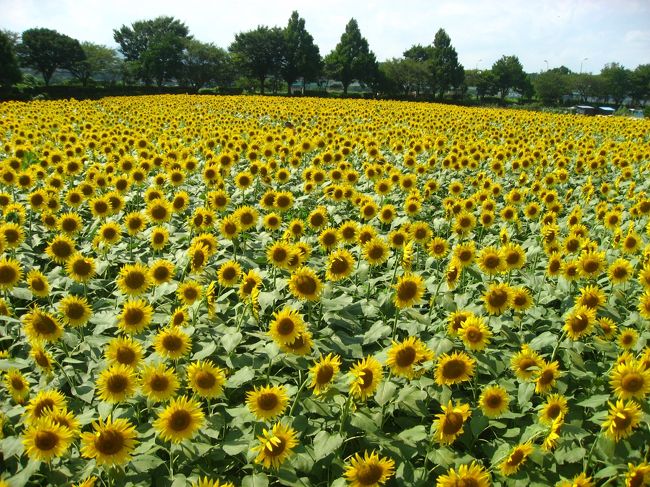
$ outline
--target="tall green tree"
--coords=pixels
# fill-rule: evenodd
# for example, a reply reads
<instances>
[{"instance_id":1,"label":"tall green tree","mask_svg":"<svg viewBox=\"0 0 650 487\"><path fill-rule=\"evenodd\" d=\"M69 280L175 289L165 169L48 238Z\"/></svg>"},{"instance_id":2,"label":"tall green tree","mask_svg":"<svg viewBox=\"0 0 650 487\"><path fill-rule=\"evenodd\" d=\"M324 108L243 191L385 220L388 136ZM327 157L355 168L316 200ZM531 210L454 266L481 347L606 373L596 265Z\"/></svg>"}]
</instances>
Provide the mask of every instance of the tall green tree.
<instances>
[{"instance_id":1,"label":"tall green tree","mask_svg":"<svg viewBox=\"0 0 650 487\"><path fill-rule=\"evenodd\" d=\"M197 40L189 40L186 44L186 49L183 56L184 72L184 79L196 89L200 88L211 82L215 82L221 86L229 84L233 80L234 75L229 54L226 50L218 47L211 43L204 43Z\"/></svg>"},{"instance_id":2,"label":"tall green tree","mask_svg":"<svg viewBox=\"0 0 650 487\"><path fill-rule=\"evenodd\" d=\"M69 70L73 76L81 82L83 86L87 86L89 81L95 76L101 75L105 78L115 79L119 74L121 62L115 51L109 47L89 42L84 42L80 44L85 55L85 59L71 66Z\"/></svg>"},{"instance_id":3,"label":"tall green tree","mask_svg":"<svg viewBox=\"0 0 650 487\"><path fill-rule=\"evenodd\" d=\"M10 86L21 81L22 75L14 51L14 45L10 37L0 30L0 86Z\"/></svg>"},{"instance_id":4,"label":"tall green tree","mask_svg":"<svg viewBox=\"0 0 650 487\"><path fill-rule=\"evenodd\" d=\"M413 91L417 97L423 91L424 86L430 83L431 74L425 62L420 62L409 58L399 59L394 58L381 63L379 68L388 82L385 86L397 93L405 95L410 95Z\"/></svg>"},{"instance_id":5,"label":"tall green tree","mask_svg":"<svg viewBox=\"0 0 650 487\"><path fill-rule=\"evenodd\" d=\"M119 50L127 61L136 66L140 78L148 85L154 80L159 86L165 82L182 76L182 58L186 42L192 38L186 25L178 19L166 16L162 16L151 20L136 21L129 27L125 25L113 31L115 41L120 45Z\"/></svg>"},{"instance_id":6,"label":"tall green tree","mask_svg":"<svg viewBox=\"0 0 650 487\"><path fill-rule=\"evenodd\" d=\"M346 26L345 31L342 35L339 42L333 51L328 54L324 60L326 73L332 78L341 81L343 87L343 91L347 94L348 88L352 81L356 79L362 82L371 82L375 78L378 71L378 64L375 55L369 48L368 42L361 34L358 24L353 17Z\"/></svg>"},{"instance_id":7,"label":"tall green tree","mask_svg":"<svg viewBox=\"0 0 650 487\"><path fill-rule=\"evenodd\" d=\"M603 81L607 96L613 98L616 105L620 105L625 97L628 95L630 88L630 84L631 72L618 63L610 63L605 65L600 74Z\"/></svg>"},{"instance_id":8,"label":"tall green tree","mask_svg":"<svg viewBox=\"0 0 650 487\"><path fill-rule=\"evenodd\" d=\"M284 62L282 66L281 72L283 79L287 82L288 93L291 94L291 86L298 78L302 77L304 82L317 78L322 67L322 61L318 46L314 43L314 39L305 27L305 20L299 17L298 11L293 11L284 32Z\"/></svg>"},{"instance_id":9,"label":"tall green tree","mask_svg":"<svg viewBox=\"0 0 650 487\"><path fill-rule=\"evenodd\" d=\"M634 103L646 102L650 98L650 64L643 64L645 65L640 65L630 74L630 95Z\"/></svg>"},{"instance_id":10,"label":"tall green tree","mask_svg":"<svg viewBox=\"0 0 650 487\"><path fill-rule=\"evenodd\" d=\"M24 31L21 37L21 42L18 47L18 54L20 63L41 73L46 85L48 85L56 69L71 69L79 63L85 60L85 55L79 41L54 30L42 28L37 28Z\"/></svg>"},{"instance_id":11,"label":"tall green tree","mask_svg":"<svg viewBox=\"0 0 650 487\"><path fill-rule=\"evenodd\" d=\"M533 82L534 89L537 95L544 104L548 105L555 104L561 101L562 96L568 94L571 90L570 73L567 68L562 67L551 69L539 74Z\"/></svg>"},{"instance_id":12,"label":"tall green tree","mask_svg":"<svg viewBox=\"0 0 650 487\"><path fill-rule=\"evenodd\" d=\"M236 64L243 70L245 74L257 79L260 83L261 94L265 93L265 83L268 76L275 76L280 74L284 63L284 31L277 27L258 26L255 30L236 34L234 42L230 45L229 49Z\"/></svg>"},{"instance_id":13,"label":"tall green tree","mask_svg":"<svg viewBox=\"0 0 650 487\"><path fill-rule=\"evenodd\" d=\"M403 53L404 58L413 60L418 62L422 62L431 61L433 58L433 46L423 46L418 44L412 46Z\"/></svg>"},{"instance_id":14,"label":"tall green tree","mask_svg":"<svg viewBox=\"0 0 650 487\"><path fill-rule=\"evenodd\" d=\"M504 55L492 65L491 71L495 78L495 85L502 101L504 100L510 90L513 90L521 92L525 90L527 77L517 56L506 56Z\"/></svg>"},{"instance_id":15,"label":"tall green tree","mask_svg":"<svg viewBox=\"0 0 650 487\"><path fill-rule=\"evenodd\" d=\"M464 82L464 68L458 61L458 56L456 50L451 44L451 40L444 29L439 29L434 38L431 62L433 81L437 90L439 98L443 98L444 93L450 89L459 87Z\"/></svg>"}]
</instances>

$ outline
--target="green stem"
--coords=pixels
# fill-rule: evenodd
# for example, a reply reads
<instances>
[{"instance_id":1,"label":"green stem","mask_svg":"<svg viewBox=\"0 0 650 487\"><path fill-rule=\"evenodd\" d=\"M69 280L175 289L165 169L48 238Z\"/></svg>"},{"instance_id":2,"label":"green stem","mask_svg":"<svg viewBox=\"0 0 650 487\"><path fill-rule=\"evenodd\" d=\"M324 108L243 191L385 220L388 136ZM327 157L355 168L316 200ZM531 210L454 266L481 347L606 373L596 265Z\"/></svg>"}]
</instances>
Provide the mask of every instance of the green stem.
<instances>
[{"instance_id":1,"label":"green stem","mask_svg":"<svg viewBox=\"0 0 650 487\"><path fill-rule=\"evenodd\" d=\"M295 398L291 407L289 411L289 416L292 416L293 414L294 409L297 403L301 393L309 381L308 377L307 379L303 380L296 394ZM302 371L299 371L300 375L302 375Z\"/></svg>"}]
</instances>

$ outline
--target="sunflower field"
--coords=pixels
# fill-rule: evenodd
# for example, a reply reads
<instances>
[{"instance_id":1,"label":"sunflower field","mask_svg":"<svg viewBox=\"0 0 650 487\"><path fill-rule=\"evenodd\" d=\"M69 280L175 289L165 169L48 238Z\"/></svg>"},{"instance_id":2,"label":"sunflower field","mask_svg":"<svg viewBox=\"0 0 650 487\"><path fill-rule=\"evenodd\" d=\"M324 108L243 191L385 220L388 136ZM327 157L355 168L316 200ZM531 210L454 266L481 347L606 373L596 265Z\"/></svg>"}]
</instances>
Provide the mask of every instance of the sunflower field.
<instances>
[{"instance_id":1,"label":"sunflower field","mask_svg":"<svg viewBox=\"0 0 650 487\"><path fill-rule=\"evenodd\" d=\"M160 95L87 101L4 103L0 109L0 486L44 485L254 487L280 486L541 486L650 485L650 123L646 121L380 101Z\"/></svg>"}]
</instances>

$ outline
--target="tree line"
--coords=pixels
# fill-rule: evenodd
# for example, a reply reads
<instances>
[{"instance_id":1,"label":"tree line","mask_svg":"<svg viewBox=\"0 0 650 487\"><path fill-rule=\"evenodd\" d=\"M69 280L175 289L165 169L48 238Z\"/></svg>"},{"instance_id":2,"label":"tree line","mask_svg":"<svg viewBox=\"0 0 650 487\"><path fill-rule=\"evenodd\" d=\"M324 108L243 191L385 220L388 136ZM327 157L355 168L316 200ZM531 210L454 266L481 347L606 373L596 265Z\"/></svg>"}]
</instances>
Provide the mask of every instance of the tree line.
<instances>
[{"instance_id":1,"label":"tree line","mask_svg":"<svg viewBox=\"0 0 650 487\"><path fill-rule=\"evenodd\" d=\"M459 63L457 53L444 29L438 29L430 46L415 45L404 51L402 57L379 62L363 36L355 19L349 21L335 48L323 57L298 12L293 11L285 28L262 26L237 34L227 49L195 39L182 21L166 16L134 22L114 30L113 37L118 46L117 50L90 42L81 42L57 31L43 28L28 29L20 35L6 31L0 33L0 84L6 86L19 83L24 75L20 68L28 68L42 76L47 87L57 71L65 71L82 86L100 82L120 82L125 85L163 86L170 83L199 89L206 86L255 88L264 94L269 86L274 93L285 85L289 94L297 82L302 82L303 91L307 83L314 82L324 89L330 79L339 82L344 95L355 80L372 93L388 96L442 98L450 96L456 98L468 97L469 87L478 100L497 96L502 102L514 92L523 99L539 98L544 104L557 104L576 94L584 101L592 99L622 103L628 96L634 104L644 104L650 96L650 65L640 65L633 72L616 63L607 64L599 74L573 73L565 67L551 69L541 73L525 73L517 55L502 56L487 70L467 70Z\"/></svg>"}]
</instances>

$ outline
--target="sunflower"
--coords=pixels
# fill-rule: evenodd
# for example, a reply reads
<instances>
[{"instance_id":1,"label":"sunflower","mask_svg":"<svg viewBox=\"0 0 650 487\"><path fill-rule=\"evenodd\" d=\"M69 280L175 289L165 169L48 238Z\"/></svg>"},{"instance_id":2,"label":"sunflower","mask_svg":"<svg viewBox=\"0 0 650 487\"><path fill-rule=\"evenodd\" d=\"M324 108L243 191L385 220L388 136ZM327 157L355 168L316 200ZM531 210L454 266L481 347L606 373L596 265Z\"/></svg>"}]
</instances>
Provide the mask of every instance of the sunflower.
<instances>
[{"instance_id":1,"label":"sunflower","mask_svg":"<svg viewBox=\"0 0 650 487\"><path fill-rule=\"evenodd\" d=\"M583 278L596 278L604 270L605 262L605 255L604 251L588 250L587 251L583 251L579 258L578 262L580 274Z\"/></svg>"},{"instance_id":2,"label":"sunflower","mask_svg":"<svg viewBox=\"0 0 650 487\"><path fill-rule=\"evenodd\" d=\"M544 364L543 360L539 354L533 350L525 343L521 348L520 352L518 352L511 357L511 368L518 379L525 381L531 380L533 377Z\"/></svg>"},{"instance_id":3,"label":"sunflower","mask_svg":"<svg viewBox=\"0 0 650 487\"><path fill-rule=\"evenodd\" d=\"M395 473L395 464L392 459L385 457L380 457L374 450L369 454L366 450L362 456L358 453L351 457L348 465L346 465L344 475L351 487L377 487L386 483Z\"/></svg>"},{"instance_id":4,"label":"sunflower","mask_svg":"<svg viewBox=\"0 0 650 487\"><path fill-rule=\"evenodd\" d=\"M188 280L179 285L177 292L178 299L182 302L181 303L187 306L191 306L195 302L201 299L203 292L203 287L197 282L193 280Z\"/></svg>"},{"instance_id":5,"label":"sunflower","mask_svg":"<svg viewBox=\"0 0 650 487\"><path fill-rule=\"evenodd\" d=\"M282 414L287 407L289 399L286 390L285 386L263 386L259 388L255 386L253 390L246 393L246 402L249 409L255 416L259 420L270 420Z\"/></svg>"},{"instance_id":6,"label":"sunflower","mask_svg":"<svg viewBox=\"0 0 650 487\"><path fill-rule=\"evenodd\" d=\"M319 360L310 368L310 373L312 377L310 387L314 389L314 395L322 395L329 389L340 369L341 361L339 356L330 353L326 356L321 356Z\"/></svg>"},{"instance_id":7,"label":"sunflower","mask_svg":"<svg viewBox=\"0 0 650 487\"><path fill-rule=\"evenodd\" d=\"M557 394L552 394L547 397L546 402L539 411L539 416L540 422L548 425L552 425L553 421L561 416L564 417L568 412L568 404L567 400L563 395Z\"/></svg>"},{"instance_id":8,"label":"sunflower","mask_svg":"<svg viewBox=\"0 0 650 487\"><path fill-rule=\"evenodd\" d=\"M187 369L187 377L190 388L198 395L205 398L212 398L221 396L226 379L224 370L216 366L209 360L192 362Z\"/></svg>"},{"instance_id":9,"label":"sunflower","mask_svg":"<svg viewBox=\"0 0 650 487\"><path fill-rule=\"evenodd\" d=\"M160 226L156 226L151 230L150 239L150 243L151 247L154 251L158 251L164 249L167 244L169 240L169 232L166 227Z\"/></svg>"},{"instance_id":10,"label":"sunflower","mask_svg":"<svg viewBox=\"0 0 650 487\"><path fill-rule=\"evenodd\" d=\"M592 285L588 285L580 289L580 297L576 299L575 306L584 306L591 309L596 310L603 306L606 302L606 297L602 289L597 286Z\"/></svg>"},{"instance_id":11,"label":"sunflower","mask_svg":"<svg viewBox=\"0 0 650 487\"><path fill-rule=\"evenodd\" d=\"M508 284L500 283L491 283L482 298L487 312L492 315L500 315L512 306L512 293L511 288Z\"/></svg>"},{"instance_id":12,"label":"sunflower","mask_svg":"<svg viewBox=\"0 0 650 487\"><path fill-rule=\"evenodd\" d=\"M126 264L120 269L117 281L117 286L120 292L129 296L137 296L146 292L151 285L150 270L144 265L140 263L136 263L134 264Z\"/></svg>"},{"instance_id":13,"label":"sunflower","mask_svg":"<svg viewBox=\"0 0 650 487\"><path fill-rule=\"evenodd\" d=\"M650 320L650 291L646 291L644 294L639 297L639 301L637 309L642 317Z\"/></svg>"},{"instance_id":14,"label":"sunflower","mask_svg":"<svg viewBox=\"0 0 650 487\"><path fill-rule=\"evenodd\" d=\"M129 337L117 337L110 341L105 352L106 359L109 364L121 364L131 368L137 368L143 356L143 350L141 344Z\"/></svg>"},{"instance_id":15,"label":"sunflower","mask_svg":"<svg viewBox=\"0 0 650 487\"><path fill-rule=\"evenodd\" d=\"M596 313L595 309L589 308L585 306L577 306L572 308L565 320L565 323L563 329L572 340L577 340L586 335L590 334L593 330L595 322Z\"/></svg>"},{"instance_id":16,"label":"sunflower","mask_svg":"<svg viewBox=\"0 0 650 487\"><path fill-rule=\"evenodd\" d=\"M124 217L124 223L126 228L129 235L134 236L143 231L146 225L146 217L143 213L139 212L131 212Z\"/></svg>"},{"instance_id":17,"label":"sunflower","mask_svg":"<svg viewBox=\"0 0 650 487\"><path fill-rule=\"evenodd\" d=\"M182 329L178 327L170 326L158 332L155 337L153 343L155 351L162 357L175 360L186 355L191 351L192 343L190 336L185 333Z\"/></svg>"},{"instance_id":18,"label":"sunflower","mask_svg":"<svg viewBox=\"0 0 650 487\"><path fill-rule=\"evenodd\" d=\"M22 267L19 261L11 258L2 257L0 261L0 290L9 291L15 287L21 279L22 275Z\"/></svg>"},{"instance_id":19,"label":"sunflower","mask_svg":"<svg viewBox=\"0 0 650 487\"><path fill-rule=\"evenodd\" d=\"M520 269L524 267L526 263L526 254L524 250L520 245L509 242L501 249L502 256L504 260L506 270Z\"/></svg>"},{"instance_id":20,"label":"sunflower","mask_svg":"<svg viewBox=\"0 0 650 487\"><path fill-rule=\"evenodd\" d=\"M358 238L358 232L359 230L357 222L353 220L347 220L342 223L338 228L338 234L341 241L348 244L352 244L356 242Z\"/></svg>"},{"instance_id":21,"label":"sunflower","mask_svg":"<svg viewBox=\"0 0 650 487\"><path fill-rule=\"evenodd\" d=\"M228 287L235 286L239 283L242 275L242 270L240 264L232 260L229 260L221 264L217 272L217 276L218 280L220 286L224 287Z\"/></svg>"},{"instance_id":22,"label":"sunflower","mask_svg":"<svg viewBox=\"0 0 650 487\"><path fill-rule=\"evenodd\" d=\"M78 252L69 258L66 265L66 270L70 278L78 282L85 283L92 279L96 273L95 260L91 257L86 257Z\"/></svg>"},{"instance_id":23,"label":"sunflower","mask_svg":"<svg viewBox=\"0 0 650 487\"><path fill-rule=\"evenodd\" d=\"M637 403L633 401L628 401L618 400L615 405L609 402L609 414L602 427L606 435L616 442L631 435L634 429L639 426L642 415L641 409Z\"/></svg>"},{"instance_id":24,"label":"sunflower","mask_svg":"<svg viewBox=\"0 0 650 487\"><path fill-rule=\"evenodd\" d=\"M282 224L282 217L276 213L272 212L264 216L263 222L264 228L270 231L278 230Z\"/></svg>"},{"instance_id":25,"label":"sunflower","mask_svg":"<svg viewBox=\"0 0 650 487\"><path fill-rule=\"evenodd\" d=\"M421 376L425 371L422 369L418 370L422 363L432 360L434 356L433 352L418 338L411 336L399 343L393 341L391 347L388 351L386 364L390 367L392 373L397 376L401 376L410 379Z\"/></svg>"},{"instance_id":26,"label":"sunflower","mask_svg":"<svg viewBox=\"0 0 650 487\"><path fill-rule=\"evenodd\" d=\"M420 302L425 290L424 283L422 277L416 274L409 273L399 277L397 283L393 286L395 290L394 304L397 308L402 309L410 307Z\"/></svg>"},{"instance_id":27,"label":"sunflower","mask_svg":"<svg viewBox=\"0 0 650 487\"><path fill-rule=\"evenodd\" d=\"M59 339L63 333L63 327L55 316L41 310L38 306L34 306L34 308L23 316L24 326L24 330L27 337L31 342L42 340L53 342Z\"/></svg>"},{"instance_id":28,"label":"sunflower","mask_svg":"<svg viewBox=\"0 0 650 487\"><path fill-rule=\"evenodd\" d=\"M173 369L167 368L165 364L160 363L158 364L147 365L141 370L140 380L142 391L146 398L151 401L158 402L163 402L168 400L175 395L180 385L179 381Z\"/></svg>"},{"instance_id":29,"label":"sunflower","mask_svg":"<svg viewBox=\"0 0 650 487\"><path fill-rule=\"evenodd\" d=\"M634 254L638 251L642 244L643 240L641 236L631 228L628 232L621 245L621 249L623 253L628 254Z\"/></svg>"},{"instance_id":30,"label":"sunflower","mask_svg":"<svg viewBox=\"0 0 650 487\"><path fill-rule=\"evenodd\" d=\"M299 335L301 335L306 330L304 322L301 315L295 310L286 306L285 308L278 312L274 313L274 319L270 322L268 334L274 341L280 345L293 343Z\"/></svg>"},{"instance_id":31,"label":"sunflower","mask_svg":"<svg viewBox=\"0 0 650 487\"><path fill-rule=\"evenodd\" d=\"M174 276L175 270L175 266L171 261L164 259L158 259L152 263L149 267L149 277L155 286L162 285L160 284L171 282Z\"/></svg>"},{"instance_id":32,"label":"sunflower","mask_svg":"<svg viewBox=\"0 0 650 487\"><path fill-rule=\"evenodd\" d=\"M315 301L319 299L322 288L322 282L314 271L310 267L303 266L293 272L289 280L289 288L294 297L301 300Z\"/></svg>"},{"instance_id":33,"label":"sunflower","mask_svg":"<svg viewBox=\"0 0 650 487\"><path fill-rule=\"evenodd\" d=\"M94 431L81 434L81 444L80 452L83 457L88 458L94 458L97 464L101 466L106 466L123 465L130 461L132 452L137 444L137 433L134 426L130 423L128 419L123 418L113 419L109 416L106 421L100 419L92 424Z\"/></svg>"},{"instance_id":34,"label":"sunflower","mask_svg":"<svg viewBox=\"0 0 650 487\"><path fill-rule=\"evenodd\" d=\"M490 487L491 483L491 477L489 471L487 471L478 463L474 461L468 465L459 465L457 472L454 468L450 468L447 473L439 476L436 482L436 487L455 487L462 486L485 487Z\"/></svg>"},{"instance_id":35,"label":"sunflower","mask_svg":"<svg viewBox=\"0 0 650 487\"><path fill-rule=\"evenodd\" d=\"M5 244L7 248L12 249L18 248L24 240L25 236L23 231L19 224L12 222L6 222L0 225L0 237L2 237Z\"/></svg>"},{"instance_id":36,"label":"sunflower","mask_svg":"<svg viewBox=\"0 0 650 487\"><path fill-rule=\"evenodd\" d=\"M136 300L128 300L123 304L118 323L118 328L123 331L130 334L136 334L141 332L150 325L153 313L153 308L149 303L141 299Z\"/></svg>"},{"instance_id":37,"label":"sunflower","mask_svg":"<svg viewBox=\"0 0 650 487\"><path fill-rule=\"evenodd\" d=\"M474 262L476 255L476 250L474 241L470 241L470 242L459 244L454 247L453 252L453 258L456 263L462 268L466 267L470 265Z\"/></svg>"},{"instance_id":38,"label":"sunflower","mask_svg":"<svg viewBox=\"0 0 650 487\"><path fill-rule=\"evenodd\" d=\"M363 245L363 255L365 259L370 265L375 266L383 264L389 258L389 249L384 239L374 236Z\"/></svg>"},{"instance_id":39,"label":"sunflower","mask_svg":"<svg viewBox=\"0 0 650 487\"><path fill-rule=\"evenodd\" d=\"M457 285L461 275L462 270L462 266L453 258L449 263L445 272L445 277L447 286L449 290L453 290Z\"/></svg>"},{"instance_id":40,"label":"sunflower","mask_svg":"<svg viewBox=\"0 0 650 487\"><path fill-rule=\"evenodd\" d=\"M610 386L619 399L628 400L626 399L635 398L643 401L646 395L650 393L650 369L646 369L642 363L636 360L633 360L621 363L618 363L611 372L610 381Z\"/></svg>"},{"instance_id":41,"label":"sunflower","mask_svg":"<svg viewBox=\"0 0 650 487\"><path fill-rule=\"evenodd\" d=\"M56 423L51 418L44 418L26 427L23 433L22 440L27 456L32 460L49 462L54 458L60 457L66 453L73 440L73 432L67 428Z\"/></svg>"},{"instance_id":42,"label":"sunflower","mask_svg":"<svg viewBox=\"0 0 650 487\"><path fill-rule=\"evenodd\" d=\"M183 307L176 308L171 314L169 321L169 326L185 326L189 321L189 314L186 306L181 306Z\"/></svg>"},{"instance_id":43,"label":"sunflower","mask_svg":"<svg viewBox=\"0 0 650 487\"><path fill-rule=\"evenodd\" d=\"M443 354L438 359L435 372L435 380L438 385L450 385L460 383L469 380L474 375L475 359L463 352L454 352L451 354Z\"/></svg>"},{"instance_id":44,"label":"sunflower","mask_svg":"<svg viewBox=\"0 0 650 487\"><path fill-rule=\"evenodd\" d=\"M121 240L122 234L121 235L122 230L120 225L115 222L105 222L100 228L97 234L101 242L107 245L113 245L117 243Z\"/></svg>"},{"instance_id":45,"label":"sunflower","mask_svg":"<svg viewBox=\"0 0 650 487\"><path fill-rule=\"evenodd\" d=\"M64 409L55 411L48 410L44 416L45 417L51 419L55 423L66 428L73 433L74 437L78 436L80 427L79 421L72 412Z\"/></svg>"},{"instance_id":46,"label":"sunflower","mask_svg":"<svg viewBox=\"0 0 650 487\"><path fill-rule=\"evenodd\" d=\"M49 282L47 278L43 273L36 269L31 269L28 273L26 277L26 281L30 290L34 296L39 297L47 297L50 292L50 286Z\"/></svg>"},{"instance_id":47,"label":"sunflower","mask_svg":"<svg viewBox=\"0 0 650 487\"><path fill-rule=\"evenodd\" d=\"M50 353L46 351L42 344L37 342L37 343L31 346L30 355L38 367L40 367L43 371L47 372L51 372L53 368L53 359Z\"/></svg>"},{"instance_id":48,"label":"sunflower","mask_svg":"<svg viewBox=\"0 0 650 487\"><path fill-rule=\"evenodd\" d=\"M509 452L508 457L503 460L499 465L499 469L502 475L509 476L518 472L521 467L525 462L527 458L533 451L533 445L529 442L517 445Z\"/></svg>"},{"instance_id":49,"label":"sunflower","mask_svg":"<svg viewBox=\"0 0 650 487\"><path fill-rule=\"evenodd\" d=\"M162 198L158 198L148 203L146 210L147 218L152 222L158 224L166 222L170 220L172 216L173 209L170 203L166 199Z\"/></svg>"},{"instance_id":50,"label":"sunflower","mask_svg":"<svg viewBox=\"0 0 650 487\"><path fill-rule=\"evenodd\" d=\"M345 249L340 249L329 254L326 266L326 279L335 282L346 278L353 272L355 264L355 259L349 251Z\"/></svg>"},{"instance_id":51,"label":"sunflower","mask_svg":"<svg viewBox=\"0 0 650 487\"><path fill-rule=\"evenodd\" d=\"M631 463L628 463L628 470L625 475L625 487L641 487L650 485L650 466L646 461L638 465L635 465Z\"/></svg>"},{"instance_id":52,"label":"sunflower","mask_svg":"<svg viewBox=\"0 0 650 487\"><path fill-rule=\"evenodd\" d=\"M282 241L276 241L267 248L266 253L266 258L269 263L275 267L280 269L287 268L290 259L292 255L292 245Z\"/></svg>"},{"instance_id":53,"label":"sunflower","mask_svg":"<svg viewBox=\"0 0 650 487\"><path fill-rule=\"evenodd\" d=\"M621 329L618 339L619 346L625 350L630 350L635 346L637 342L639 337L639 333L635 330L631 328L627 328L625 329Z\"/></svg>"},{"instance_id":54,"label":"sunflower","mask_svg":"<svg viewBox=\"0 0 650 487\"><path fill-rule=\"evenodd\" d=\"M97 390L101 400L111 403L117 403L128 399L135 394L137 387L137 379L134 372L131 368L119 363L110 366L109 368L102 371L97 381Z\"/></svg>"},{"instance_id":55,"label":"sunflower","mask_svg":"<svg viewBox=\"0 0 650 487\"><path fill-rule=\"evenodd\" d=\"M510 400L508 393L502 386L496 385L484 387L479 399L479 405L484 415L490 418L497 418L507 411Z\"/></svg>"},{"instance_id":56,"label":"sunflower","mask_svg":"<svg viewBox=\"0 0 650 487\"><path fill-rule=\"evenodd\" d=\"M338 233L337 229L333 228L326 228L319 233L318 240L320 247L327 251L330 251L335 248L339 244L338 239Z\"/></svg>"},{"instance_id":57,"label":"sunflower","mask_svg":"<svg viewBox=\"0 0 650 487\"><path fill-rule=\"evenodd\" d=\"M458 332L459 336L464 343L465 347L473 351L481 351L485 349L489 343L492 334L485 322L483 318L476 316L471 316L464 320Z\"/></svg>"},{"instance_id":58,"label":"sunflower","mask_svg":"<svg viewBox=\"0 0 650 487\"><path fill-rule=\"evenodd\" d=\"M559 364L557 360L549 363L544 362L537 373L536 381L535 393L545 394L549 393L556 384L557 378L559 378L561 374L559 370Z\"/></svg>"},{"instance_id":59,"label":"sunflower","mask_svg":"<svg viewBox=\"0 0 650 487\"><path fill-rule=\"evenodd\" d=\"M305 331L297 336L295 340L291 343L285 343L280 346L280 350L285 353L291 353L302 356L310 353L313 345L312 335L309 331Z\"/></svg>"},{"instance_id":60,"label":"sunflower","mask_svg":"<svg viewBox=\"0 0 650 487\"><path fill-rule=\"evenodd\" d=\"M252 449L258 452L255 462L260 463L266 468L279 469L280 467L293 452L293 448L298 445L297 436L297 432L291 427L279 422L274 424L271 430L263 429L263 434L258 437L260 444Z\"/></svg>"},{"instance_id":61,"label":"sunflower","mask_svg":"<svg viewBox=\"0 0 650 487\"><path fill-rule=\"evenodd\" d=\"M428 245L427 249L429 253L433 258L438 260L444 258L448 254L449 250L449 246L448 242L443 238L438 236L431 239Z\"/></svg>"},{"instance_id":62,"label":"sunflower","mask_svg":"<svg viewBox=\"0 0 650 487\"><path fill-rule=\"evenodd\" d=\"M380 362L372 356L369 356L358 362L351 368L349 373L352 378L350 386L350 391L351 395L361 400L365 400L374 394L383 378L382 366Z\"/></svg>"},{"instance_id":63,"label":"sunflower","mask_svg":"<svg viewBox=\"0 0 650 487\"><path fill-rule=\"evenodd\" d=\"M59 412L67 409L66 396L57 390L40 390L29 402L25 408L25 413L27 416L27 423L34 423L40 419L44 418L49 412Z\"/></svg>"},{"instance_id":64,"label":"sunflower","mask_svg":"<svg viewBox=\"0 0 650 487\"><path fill-rule=\"evenodd\" d=\"M251 269L244 275L242 277L239 289L239 297L243 300L249 297L255 290L259 289L262 282L262 278L255 270Z\"/></svg>"},{"instance_id":65,"label":"sunflower","mask_svg":"<svg viewBox=\"0 0 650 487\"><path fill-rule=\"evenodd\" d=\"M464 322L471 317L475 317L476 315L470 311L462 310L455 310L448 316L447 321L447 333L453 337L458 336L458 333Z\"/></svg>"},{"instance_id":66,"label":"sunflower","mask_svg":"<svg viewBox=\"0 0 650 487\"><path fill-rule=\"evenodd\" d=\"M213 480L206 477L197 479L199 480L191 483L190 487L235 487L231 482L221 482L218 480Z\"/></svg>"},{"instance_id":67,"label":"sunflower","mask_svg":"<svg viewBox=\"0 0 650 487\"><path fill-rule=\"evenodd\" d=\"M437 442L443 445L447 445L453 443L463 432L464 422L471 416L470 405L458 403L455 406L450 399L446 406L441 406L443 412L437 415L433 423L434 431L434 437Z\"/></svg>"},{"instance_id":68,"label":"sunflower","mask_svg":"<svg viewBox=\"0 0 650 487\"><path fill-rule=\"evenodd\" d=\"M88 203L92 214L94 218L102 219L108 217L111 213L112 209L110 203L106 197L98 197L91 199Z\"/></svg>"},{"instance_id":69,"label":"sunflower","mask_svg":"<svg viewBox=\"0 0 650 487\"><path fill-rule=\"evenodd\" d=\"M506 269L505 261L500 250L493 246L488 246L481 250L477 258L478 265L482 272L490 276L492 276L502 272Z\"/></svg>"},{"instance_id":70,"label":"sunflower","mask_svg":"<svg viewBox=\"0 0 650 487\"><path fill-rule=\"evenodd\" d=\"M634 274L634 269L630 262L625 259L619 258L610 265L608 269L608 278L612 284L619 284L627 282Z\"/></svg>"},{"instance_id":71,"label":"sunflower","mask_svg":"<svg viewBox=\"0 0 650 487\"><path fill-rule=\"evenodd\" d=\"M18 404L24 404L29 395L30 388L29 383L21 372L16 369L10 369L4 376L5 385L13 400Z\"/></svg>"},{"instance_id":72,"label":"sunflower","mask_svg":"<svg viewBox=\"0 0 650 487\"><path fill-rule=\"evenodd\" d=\"M205 421L205 417L203 412L199 403L192 399L188 399L185 395L180 397L171 399L170 403L158 414L158 418L154 421L153 425L163 440L178 443L193 436L201 428Z\"/></svg>"}]
</instances>

